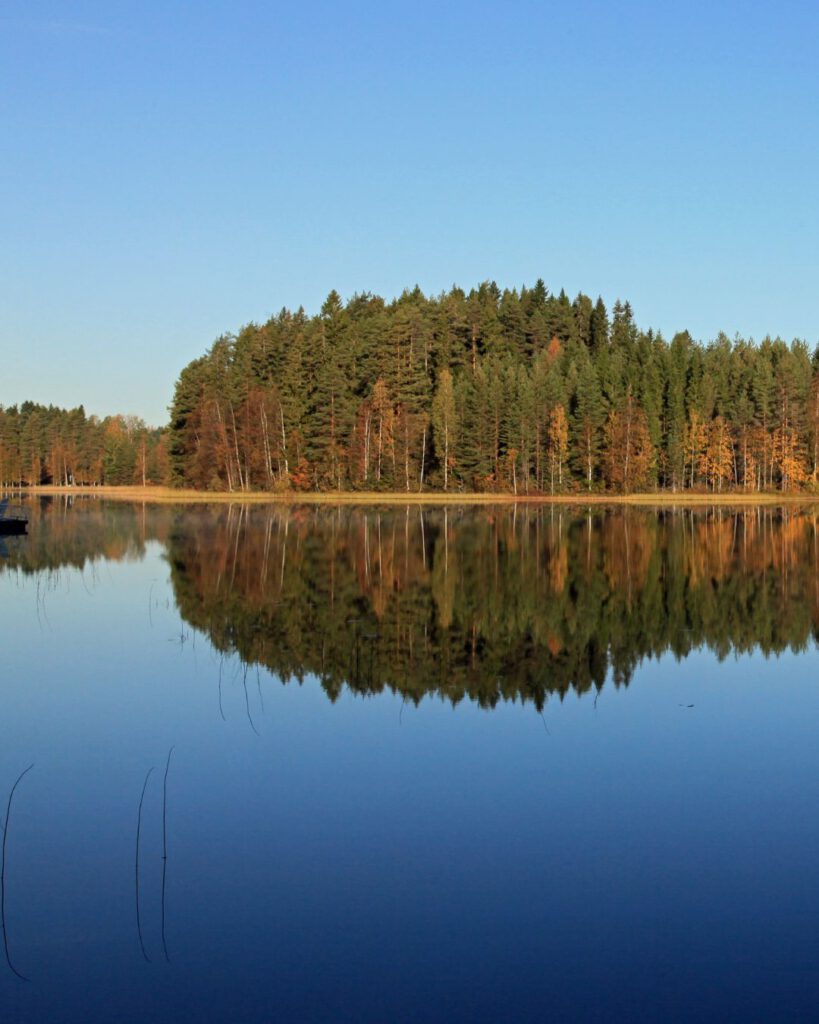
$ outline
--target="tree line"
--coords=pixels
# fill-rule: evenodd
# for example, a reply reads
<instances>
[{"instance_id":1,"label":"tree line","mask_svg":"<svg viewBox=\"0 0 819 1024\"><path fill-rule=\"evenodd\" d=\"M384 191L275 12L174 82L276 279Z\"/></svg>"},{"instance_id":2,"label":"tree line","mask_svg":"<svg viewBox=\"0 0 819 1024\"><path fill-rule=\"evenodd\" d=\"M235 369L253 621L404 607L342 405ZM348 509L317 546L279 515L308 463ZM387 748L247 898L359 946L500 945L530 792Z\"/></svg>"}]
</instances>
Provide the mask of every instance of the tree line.
<instances>
[{"instance_id":1,"label":"tree line","mask_svg":"<svg viewBox=\"0 0 819 1024\"><path fill-rule=\"evenodd\" d=\"M83 407L67 410L26 401L19 406L0 407L0 488L50 484L66 486L101 485L163 484L169 482L170 470L164 431L149 427L138 417L117 415L101 418L86 415Z\"/></svg>"},{"instance_id":2,"label":"tree line","mask_svg":"<svg viewBox=\"0 0 819 1024\"><path fill-rule=\"evenodd\" d=\"M812 353L805 342L766 338L760 343L722 335L702 346L683 331L671 338L637 328L630 304L617 301L609 312L602 300L551 294L540 280L531 288L500 290L493 282L428 298L417 288L390 302L370 294L357 294L345 303L332 291L316 316L285 309L267 321L219 338L205 355L185 367L176 383L168 437L169 479L177 485L227 491L272 490L496 491L530 495L575 492L790 490L816 486L819 475L819 348Z\"/></svg>"}]
</instances>

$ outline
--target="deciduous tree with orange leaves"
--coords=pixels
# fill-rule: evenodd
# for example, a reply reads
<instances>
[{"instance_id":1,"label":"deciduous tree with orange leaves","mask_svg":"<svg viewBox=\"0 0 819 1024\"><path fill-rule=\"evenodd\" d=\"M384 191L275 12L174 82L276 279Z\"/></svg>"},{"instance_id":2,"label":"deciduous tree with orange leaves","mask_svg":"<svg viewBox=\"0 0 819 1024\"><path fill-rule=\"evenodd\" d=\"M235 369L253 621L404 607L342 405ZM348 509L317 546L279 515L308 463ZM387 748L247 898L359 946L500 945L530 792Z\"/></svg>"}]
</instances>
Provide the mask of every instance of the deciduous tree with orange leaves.
<instances>
[{"instance_id":1,"label":"deciduous tree with orange leaves","mask_svg":"<svg viewBox=\"0 0 819 1024\"><path fill-rule=\"evenodd\" d=\"M625 494L649 486L655 455L648 428L645 415L629 391L621 408L613 410L610 414L605 429L605 470L606 482L611 489Z\"/></svg>"}]
</instances>

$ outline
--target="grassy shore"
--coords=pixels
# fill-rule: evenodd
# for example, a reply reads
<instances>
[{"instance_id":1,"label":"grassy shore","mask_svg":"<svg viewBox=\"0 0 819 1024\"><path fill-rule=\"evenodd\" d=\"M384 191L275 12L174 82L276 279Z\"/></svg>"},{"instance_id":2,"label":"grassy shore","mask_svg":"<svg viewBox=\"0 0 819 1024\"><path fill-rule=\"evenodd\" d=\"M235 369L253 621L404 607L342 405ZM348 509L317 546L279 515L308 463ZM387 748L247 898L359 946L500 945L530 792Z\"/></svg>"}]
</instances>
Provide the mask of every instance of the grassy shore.
<instances>
[{"instance_id":1,"label":"grassy shore","mask_svg":"<svg viewBox=\"0 0 819 1024\"><path fill-rule=\"evenodd\" d=\"M609 495L576 493L552 496L535 496L481 493L403 492L291 492L280 494L260 492L209 492L153 486L83 487L40 486L27 488L14 492L23 495L72 495L134 502L173 503L331 504L360 505L496 505L500 504L627 505L663 507L676 506L727 506L811 504L819 503L819 497L798 493L754 493L728 492L720 494L659 492L623 495Z\"/></svg>"}]
</instances>

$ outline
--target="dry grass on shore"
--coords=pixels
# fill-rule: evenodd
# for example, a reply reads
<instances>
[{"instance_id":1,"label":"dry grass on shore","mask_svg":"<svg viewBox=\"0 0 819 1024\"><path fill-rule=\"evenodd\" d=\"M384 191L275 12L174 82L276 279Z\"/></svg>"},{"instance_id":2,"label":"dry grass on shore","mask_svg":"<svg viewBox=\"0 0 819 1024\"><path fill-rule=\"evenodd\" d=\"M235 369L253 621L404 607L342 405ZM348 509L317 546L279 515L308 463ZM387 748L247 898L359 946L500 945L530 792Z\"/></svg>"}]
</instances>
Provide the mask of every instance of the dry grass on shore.
<instances>
[{"instance_id":1,"label":"dry grass on shore","mask_svg":"<svg viewBox=\"0 0 819 1024\"><path fill-rule=\"evenodd\" d=\"M801 493L756 493L728 492L720 494L660 492L624 495L610 495L577 493L552 496L533 496L485 493L399 492L292 492L277 494L262 492L210 492L155 486L127 486L71 487L43 486L25 488L14 493L37 495L70 495L136 502L184 504L195 503L376 505L492 505L507 504L622 505L665 507L775 505L819 503L819 497Z\"/></svg>"}]
</instances>

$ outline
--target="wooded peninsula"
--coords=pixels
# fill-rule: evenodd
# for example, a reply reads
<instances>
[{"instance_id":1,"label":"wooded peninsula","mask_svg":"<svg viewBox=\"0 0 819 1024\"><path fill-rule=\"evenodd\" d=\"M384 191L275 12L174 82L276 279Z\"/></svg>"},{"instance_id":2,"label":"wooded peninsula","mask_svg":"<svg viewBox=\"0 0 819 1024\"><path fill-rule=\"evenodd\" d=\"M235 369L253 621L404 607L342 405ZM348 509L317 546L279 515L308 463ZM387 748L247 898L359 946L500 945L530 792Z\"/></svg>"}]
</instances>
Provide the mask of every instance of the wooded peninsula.
<instances>
[{"instance_id":1,"label":"wooded peninsula","mask_svg":"<svg viewBox=\"0 0 819 1024\"><path fill-rule=\"evenodd\" d=\"M64 410L30 403L0 409L0 482L1 486L162 485L208 492L399 492L478 492L528 496L572 494L809 492L819 489L819 347L767 337L759 343L722 334L704 346L682 331L670 339L636 326L630 304L617 301L609 312L601 299L551 294L540 280L530 288L500 290L493 282L428 298L417 288L390 302L370 294L357 294L345 303L333 290L315 316L285 309L262 325L251 324L218 340L179 374L167 426L155 430L133 416L87 417L83 409Z\"/></svg>"}]
</instances>

